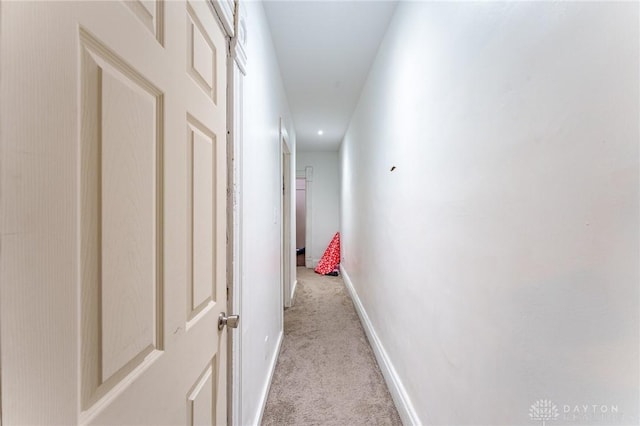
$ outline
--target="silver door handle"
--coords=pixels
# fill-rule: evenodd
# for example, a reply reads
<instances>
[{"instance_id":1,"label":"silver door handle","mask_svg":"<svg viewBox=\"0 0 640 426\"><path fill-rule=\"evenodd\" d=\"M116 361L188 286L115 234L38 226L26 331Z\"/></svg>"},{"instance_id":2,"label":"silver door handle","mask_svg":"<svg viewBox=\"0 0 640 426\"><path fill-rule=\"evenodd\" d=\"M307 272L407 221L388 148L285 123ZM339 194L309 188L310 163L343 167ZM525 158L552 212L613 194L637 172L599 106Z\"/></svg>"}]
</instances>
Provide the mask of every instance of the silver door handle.
<instances>
[{"instance_id":1,"label":"silver door handle","mask_svg":"<svg viewBox=\"0 0 640 426\"><path fill-rule=\"evenodd\" d=\"M221 312L218 318L218 329L221 330L225 327L225 325L231 328L237 328L239 323L240 317L239 315L231 315L227 316L225 312Z\"/></svg>"}]
</instances>

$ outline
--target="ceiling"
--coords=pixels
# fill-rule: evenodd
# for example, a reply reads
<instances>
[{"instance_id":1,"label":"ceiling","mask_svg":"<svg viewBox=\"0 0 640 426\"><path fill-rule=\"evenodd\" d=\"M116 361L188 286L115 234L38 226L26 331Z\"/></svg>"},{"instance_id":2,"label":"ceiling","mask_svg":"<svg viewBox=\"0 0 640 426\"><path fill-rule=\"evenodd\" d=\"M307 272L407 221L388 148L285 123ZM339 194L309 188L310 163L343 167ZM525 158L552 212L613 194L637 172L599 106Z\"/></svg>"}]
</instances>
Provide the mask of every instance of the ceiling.
<instances>
[{"instance_id":1,"label":"ceiling","mask_svg":"<svg viewBox=\"0 0 640 426\"><path fill-rule=\"evenodd\" d=\"M279 63L294 123L297 151L334 151L338 149L343 137L369 71L396 5L395 1L292 1L266 0L264 5ZM322 129L323 135L317 134Z\"/></svg>"}]
</instances>

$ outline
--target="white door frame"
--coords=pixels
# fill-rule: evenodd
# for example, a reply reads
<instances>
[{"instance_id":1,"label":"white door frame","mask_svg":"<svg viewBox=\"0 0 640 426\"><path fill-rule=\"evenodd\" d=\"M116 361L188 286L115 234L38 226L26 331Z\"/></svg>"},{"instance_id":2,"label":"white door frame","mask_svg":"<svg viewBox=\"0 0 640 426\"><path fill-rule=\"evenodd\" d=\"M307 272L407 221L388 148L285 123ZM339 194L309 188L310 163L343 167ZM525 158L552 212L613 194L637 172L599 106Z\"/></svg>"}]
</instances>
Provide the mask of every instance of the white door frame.
<instances>
[{"instance_id":1,"label":"white door frame","mask_svg":"<svg viewBox=\"0 0 640 426\"><path fill-rule=\"evenodd\" d=\"M228 425L242 426L242 336L244 327L242 305L243 296L242 291L243 237L243 222L242 176L243 116L244 77L246 73L246 28L246 10L240 2L233 3L233 30L231 35L227 74L228 126L227 150L228 155L228 242L227 258L229 309L232 313L241 315L239 328L229 333L228 358L229 362L228 391ZM228 8L224 8L223 13L228 22ZM230 0L222 3L228 5Z\"/></svg>"},{"instance_id":2,"label":"white door frame","mask_svg":"<svg viewBox=\"0 0 640 426\"><path fill-rule=\"evenodd\" d=\"M292 180L291 153L289 136L281 117L280 122L280 147L281 151L280 160L280 168L282 179L281 208L282 208L281 233L281 269L283 301L284 307L287 308L292 306L292 262L293 258L292 239L292 221L291 208L292 190L294 187Z\"/></svg>"},{"instance_id":3,"label":"white door frame","mask_svg":"<svg viewBox=\"0 0 640 426\"><path fill-rule=\"evenodd\" d=\"M314 268L312 253L312 194L313 172L313 168L306 165L304 169L296 170L296 178L305 178L305 268Z\"/></svg>"}]
</instances>

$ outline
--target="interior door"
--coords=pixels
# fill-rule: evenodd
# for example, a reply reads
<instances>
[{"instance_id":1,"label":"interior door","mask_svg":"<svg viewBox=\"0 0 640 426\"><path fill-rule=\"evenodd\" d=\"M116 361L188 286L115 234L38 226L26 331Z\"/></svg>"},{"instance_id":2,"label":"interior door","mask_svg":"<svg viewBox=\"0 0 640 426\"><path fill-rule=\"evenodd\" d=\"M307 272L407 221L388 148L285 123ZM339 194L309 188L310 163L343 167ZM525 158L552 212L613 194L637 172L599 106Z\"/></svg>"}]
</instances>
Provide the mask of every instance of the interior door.
<instances>
[{"instance_id":1,"label":"interior door","mask_svg":"<svg viewBox=\"0 0 640 426\"><path fill-rule=\"evenodd\" d=\"M218 331L218 315L226 309L226 69L227 43L210 4L204 1L146 1L2 2L0 27L2 140L0 145L1 225L0 294L2 377L2 419L4 424L148 424L226 424L227 330Z\"/></svg>"}]
</instances>

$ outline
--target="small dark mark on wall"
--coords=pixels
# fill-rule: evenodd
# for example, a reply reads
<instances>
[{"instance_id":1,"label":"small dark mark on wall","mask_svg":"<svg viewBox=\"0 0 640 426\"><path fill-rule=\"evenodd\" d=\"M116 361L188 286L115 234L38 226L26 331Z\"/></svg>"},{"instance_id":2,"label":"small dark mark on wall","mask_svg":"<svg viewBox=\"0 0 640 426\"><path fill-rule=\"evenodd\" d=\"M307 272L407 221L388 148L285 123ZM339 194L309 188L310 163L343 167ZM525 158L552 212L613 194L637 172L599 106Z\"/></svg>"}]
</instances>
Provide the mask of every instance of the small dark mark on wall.
<instances>
[{"instance_id":1,"label":"small dark mark on wall","mask_svg":"<svg viewBox=\"0 0 640 426\"><path fill-rule=\"evenodd\" d=\"M396 166L392 166L390 170L390 171L394 171L396 168Z\"/></svg>"}]
</instances>

